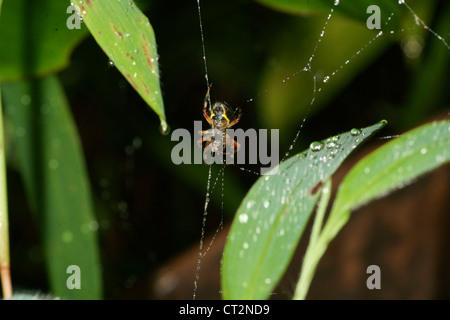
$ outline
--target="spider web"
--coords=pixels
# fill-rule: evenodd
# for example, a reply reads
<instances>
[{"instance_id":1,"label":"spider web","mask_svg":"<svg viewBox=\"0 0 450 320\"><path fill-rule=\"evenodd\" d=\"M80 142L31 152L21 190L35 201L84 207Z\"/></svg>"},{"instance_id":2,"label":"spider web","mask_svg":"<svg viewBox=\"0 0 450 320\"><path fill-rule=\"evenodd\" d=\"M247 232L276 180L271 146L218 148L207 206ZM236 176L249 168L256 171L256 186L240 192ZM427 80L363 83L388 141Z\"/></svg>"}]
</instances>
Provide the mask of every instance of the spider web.
<instances>
[{"instance_id":1,"label":"spider web","mask_svg":"<svg viewBox=\"0 0 450 320\"><path fill-rule=\"evenodd\" d=\"M333 19L336 10L343 2L348 0L336 0L330 6L329 12L326 16L321 29L315 41L313 49L304 65L294 70L290 74L279 81L283 84L289 85L292 79L303 73L310 75L313 84L312 89L311 98L305 114L299 121L298 128L281 160L282 161L289 157L297 142L310 113L322 91L325 86L335 79L335 78L343 69L348 67L351 63L362 56L373 44L386 35L391 35L397 32L407 32L408 30L401 29L396 31L391 30L387 32L394 16L394 13L388 14L386 19L382 22L383 26L380 31L374 33L373 37L346 58L330 72L325 74L321 73L320 66L315 66L316 55L318 51L327 37L327 31L330 23ZM196 272L194 282L193 299L196 299L198 291L198 286L200 278L202 261L210 249L218 233L223 227L223 212L225 181L225 166L219 166L217 173L213 174L213 165L210 165L208 173L205 200L203 210L203 214ZM206 243L205 239L208 211L209 206L213 192L217 191L219 183L221 190L221 216L219 225L216 227L213 235L210 241ZM422 28L428 32L450 51L450 47L446 38L436 32L431 28L426 23L405 0L392 0L399 6L403 7L414 21L416 28ZM206 90L210 86L205 39L200 0L197 0L200 34L202 46L204 68L206 84ZM269 90L263 90L245 101L252 102L258 97L265 96ZM239 168L244 171L258 174L246 168ZM396 135L379 138L382 139L390 139ZM211 109L211 102L209 97L209 106Z\"/></svg>"}]
</instances>

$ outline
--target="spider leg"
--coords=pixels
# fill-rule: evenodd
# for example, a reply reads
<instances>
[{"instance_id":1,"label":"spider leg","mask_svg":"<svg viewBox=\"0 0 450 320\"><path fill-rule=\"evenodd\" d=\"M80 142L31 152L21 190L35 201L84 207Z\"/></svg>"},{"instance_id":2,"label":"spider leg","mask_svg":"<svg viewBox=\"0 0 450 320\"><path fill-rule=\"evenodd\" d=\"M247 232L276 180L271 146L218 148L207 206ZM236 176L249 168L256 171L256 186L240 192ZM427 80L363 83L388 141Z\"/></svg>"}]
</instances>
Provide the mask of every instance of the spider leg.
<instances>
[{"instance_id":1,"label":"spider leg","mask_svg":"<svg viewBox=\"0 0 450 320\"><path fill-rule=\"evenodd\" d=\"M210 116L207 111L208 111L208 105L210 102L210 91L212 84L210 84L210 85L205 96L204 102L203 113L204 116L207 121L211 126L212 124L212 122Z\"/></svg>"},{"instance_id":2,"label":"spider leg","mask_svg":"<svg viewBox=\"0 0 450 320\"><path fill-rule=\"evenodd\" d=\"M201 137L201 138L197 140L197 144L200 148L202 144L202 143L206 141L207 142L207 146L213 140L210 138L214 136L214 131L210 130L212 129L206 129L208 130L198 131L198 133Z\"/></svg>"},{"instance_id":3,"label":"spider leg","mask_svg":"<svg viewBox=\"0 0 450 320\"><path fill-rule=\"evenodd\" d=\"M233 140L235 149L236 151L234 152L237 152L240 148L240 144L235 140Z\"/></svg>"},{"instance_id":4,"label":"spider leg","mask_svg":"<svg viewBox=\"0 0 450 320\"><path fill-rule=\"evenodd\" d=\"M211 149L213 145L212 146L211 141L207 141L207 142L203 151L203 156L204 164L208 164L208 156L211 152Z\"/></svg>"},{"instance_id":5,"label":"spider leg","mask_svg":"<svg viewBox=\"0 0 450 320\"><path fill-rule=\"evenodd\" d=\"M242 111L241 108L237 107L236 109L238 112L238 114L235 119L228 124L227 127L228 128L234 125L239 122L240 119L242 115Z\"/></svg>"},{"instance_id":6,"label":"spider leg","mask_svg":"<svg viewBox=\"0 0 450 320\"><path fill-rule=\"evenodd\" d=\"M235 153L239 150L240 146L240 145L237 141L233 139L228 135L226 135L226 142L224 143L224 150L228 151L225 148L230 148L231 153L231 157L233 158ZM228 154L228 152L224 152L224 154Z\"/></svg>"}]
</instances>

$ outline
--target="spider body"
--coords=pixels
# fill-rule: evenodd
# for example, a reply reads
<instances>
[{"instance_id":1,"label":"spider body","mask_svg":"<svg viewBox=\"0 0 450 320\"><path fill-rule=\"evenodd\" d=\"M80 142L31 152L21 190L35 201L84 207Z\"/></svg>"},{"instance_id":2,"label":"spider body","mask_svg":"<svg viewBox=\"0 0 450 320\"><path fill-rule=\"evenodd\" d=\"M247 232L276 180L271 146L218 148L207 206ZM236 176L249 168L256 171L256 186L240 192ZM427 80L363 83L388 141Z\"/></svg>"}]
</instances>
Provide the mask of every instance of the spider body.
<instances>
[{"instance_id":1,"label":"spider body","mask_svg":"<svg viewBox=\"0 0 450 320\"><path fill-rule=\"evenodd\" d=\"M220 102L215 102L210 109L210 86L207 91L204 101L203 114L205 118L211 126L211 128L206 130L200 131L201 138L197 142L199 146L206 141L204 153L218 153L226 155L229 151L232 158L234 153L238 151L240 147L239 143L232 138L226 133L226 129L230 128L239 122L242 113L240 108L237 108L237 113L232 110L226 103Z\"/></svg>"}]
</instances>

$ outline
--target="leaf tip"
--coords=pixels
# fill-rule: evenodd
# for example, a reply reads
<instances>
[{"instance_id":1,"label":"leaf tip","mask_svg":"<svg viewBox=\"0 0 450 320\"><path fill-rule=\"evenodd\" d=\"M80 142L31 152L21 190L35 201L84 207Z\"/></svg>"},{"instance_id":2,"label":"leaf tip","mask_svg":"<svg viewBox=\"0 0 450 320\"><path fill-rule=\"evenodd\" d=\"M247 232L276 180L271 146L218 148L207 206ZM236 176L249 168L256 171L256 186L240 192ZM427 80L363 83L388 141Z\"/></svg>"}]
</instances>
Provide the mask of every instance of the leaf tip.
<instances>
[{"instance_id":1,"label":"leaf tip","mask_svg":"<svg viewBox=\"0 0 450 320\"><path fill-rule=\"evenodd\" d=\"M166 121L164 119L160 118L161 122L160 127L160 131L162 135L168 135L170 132L170 128Z\"/></svg>"}]
</instances>

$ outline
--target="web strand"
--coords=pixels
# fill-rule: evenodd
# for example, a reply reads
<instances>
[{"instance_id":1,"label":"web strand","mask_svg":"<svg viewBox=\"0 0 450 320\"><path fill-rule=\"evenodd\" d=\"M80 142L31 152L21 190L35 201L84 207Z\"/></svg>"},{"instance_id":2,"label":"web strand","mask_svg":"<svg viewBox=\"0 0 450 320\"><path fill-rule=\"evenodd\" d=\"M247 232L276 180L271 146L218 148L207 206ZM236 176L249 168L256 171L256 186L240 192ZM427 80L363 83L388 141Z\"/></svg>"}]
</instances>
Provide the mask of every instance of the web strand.
<instances>
[{"instance_id":1,"label":"web strand","mask_svg":"<svg viewBox=\"0 0 450 320\"><path fill-rule=\"evenodd\" d=\"M438 34L427 25L415 12L406 2L405 0L398 0L398 2L400 5L404 5L407 9L413 16L417 24L419 24L425 29L429 31L432 35L443 43L446 47L446 48L450 50L450 46L443 37Z\"/></svg>"},{"instance_id":2,"label":"web strand","mask_svg":"<svg viewBox=\"0 0 450 320\"><path fill-rule=\"evenodd\" d=\"M200 0L197 0L197 7L198 11L199 23L201 39L202 47L203 59L205 75L206 84L207 90L209 89L210 85L208 73L207 61L206 54L206 49L204 33L203 28L202 16L201 11ZM210 112L211 112L211 100L209 94L208 96L208 100Z\"/></svg>"}]
</instances>

